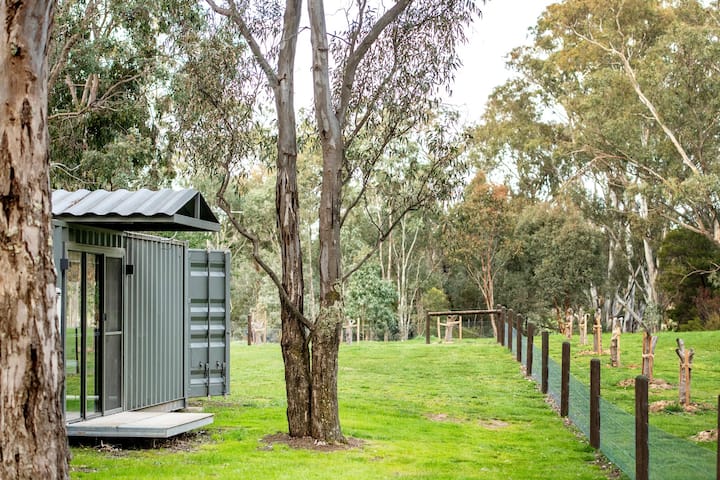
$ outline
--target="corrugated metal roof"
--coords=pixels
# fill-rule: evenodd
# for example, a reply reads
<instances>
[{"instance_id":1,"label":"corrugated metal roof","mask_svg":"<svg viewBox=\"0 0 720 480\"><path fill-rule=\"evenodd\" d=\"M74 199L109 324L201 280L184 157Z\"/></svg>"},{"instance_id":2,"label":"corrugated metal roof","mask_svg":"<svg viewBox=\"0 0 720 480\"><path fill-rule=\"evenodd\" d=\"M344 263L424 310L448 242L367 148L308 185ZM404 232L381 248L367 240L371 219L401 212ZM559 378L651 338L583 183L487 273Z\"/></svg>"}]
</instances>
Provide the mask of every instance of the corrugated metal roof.
<instances>
[{"instance_id":1,"label":"corrugated metal roof","mask_svg":"<svg viewBox=\"0 0 720 480\"><path fill-rule=\"evenodd\" d=\"M54 218L61 220L122 230L148 231L161 230L202 230L219 231L219 222L200 193L193 189L174 190L168 189L153 191L145 189L130 191L122 189L114 191L98 190L93 191L83 190L74 191L58 190L53 191L52 200L52 209Z\"/></svg>"}]
</instances>

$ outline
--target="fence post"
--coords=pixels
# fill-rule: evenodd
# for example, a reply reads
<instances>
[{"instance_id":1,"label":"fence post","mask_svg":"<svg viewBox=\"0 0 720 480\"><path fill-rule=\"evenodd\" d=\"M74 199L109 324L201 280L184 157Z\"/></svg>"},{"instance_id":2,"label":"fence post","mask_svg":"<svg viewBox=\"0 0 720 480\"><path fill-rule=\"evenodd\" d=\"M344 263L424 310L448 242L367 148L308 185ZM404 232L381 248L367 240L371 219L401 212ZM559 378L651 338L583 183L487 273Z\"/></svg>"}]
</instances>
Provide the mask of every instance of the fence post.
<instances>
[{"instance_id":1,"label":"fence post","mask_svg":"<svg viewBox=\"0 0 720 480\"><path fill-rule=\"evenodd\" d=\"M569 384L570 362L570 343L566 341L562 345L562 360L561 383L561 396L560 415L563 417L567 417L569 412Z\"/></svg>"},{"instance_id":2,"label":"fence post","mask_svg":"<svg viewBox=\"0 0 720 480\"><path fill-rule=\"evenodd\" d=\"M544 395L548 393L548 368L549 346L549 331L542 331L541 360L541 391Z\"/></svg>"},{"instance_id":3,"label":"fence post","mask_svg":"<svg viewBox=\"0 0 720 480\"><path fill-rule=\"evenodd\" d=\"M590 445L598 451L600 448L600 379L601 365L599 359L595 358L590 361L590 437Z\"/></svg>"},{"instance_id":4,"label":"fence post","mask_svg":"<svg viewBox=\"0 0 720 480\"><path fill-rule=\"evenodd\" d=\"M636 377L635 382L635 437L636 443L635 447L636 453L636 480L648 480L649 471L648 420L648 378L641 375Z\"/></svg>"},{"instance_id":5,"label":"fence post","mask_svg":"<svg viewBox=\"0 0 720 480\"><path fill-rule=\"evenodd\" d=\"M528 323L527 328L527 341L526 364L526 372L527 376L531 377L533 369L533 355L534 333L534 323Z\"/></svg>"},{"instance_id":6,"label":"fence post","mask_svg":"<svg viewBox=\"0 0 720 480\"><path fill-rule=\"evenodd\" d=\"M511 352L512 350L512 336L514 316L514 310L510 309L506 318L507 341L506 345Z\"/></svg>"},{"instance_id":7,"label":"fence post","mask_svg":"<svg viewBox=\"0 0 720 480\"><path fill-rule=\"evenodd\" d=\"M501 307L501 312L497 322L498 336L498 341L503 348L505 344L505 325L506 311L505 307Z\"/></svg>"},{"instance_id":8,"label":"fence post","mask_svg":"<svg viewBox=\"0 0 720 480\"><path fill-rule=\"evenodd\" d=\"M429 313L426 313L425 326L425 342L426 344L430 344L430 317Z\"/></svg>"},{"instance_id":9,"label":"fence post","mask_svg":"<svg viewBox=\"0 0 720 480\"><path fill-rule=\"evenodd\" d=\"M516 359L518 363L522 364L522 326L523 320L522 315L517 315L516 320Z\"/></svg>"}]
</instances>

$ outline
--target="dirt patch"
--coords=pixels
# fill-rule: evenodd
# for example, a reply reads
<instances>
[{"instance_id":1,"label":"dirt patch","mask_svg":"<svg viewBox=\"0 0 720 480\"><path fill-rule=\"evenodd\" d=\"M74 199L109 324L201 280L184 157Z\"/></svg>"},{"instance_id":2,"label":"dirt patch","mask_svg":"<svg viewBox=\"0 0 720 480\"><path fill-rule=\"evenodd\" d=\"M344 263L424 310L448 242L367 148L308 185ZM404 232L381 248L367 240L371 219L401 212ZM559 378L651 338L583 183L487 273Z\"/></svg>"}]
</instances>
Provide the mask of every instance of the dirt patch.
<instances>
[{"instance_id":1,"label":"dirt patch","mask_svg":"<svg viewBox=\"0 0 720 480\"><path fill-rule=\"evenodd\" d=\"M262 450L273 450L273 446L277 444L287 445L291 448L296 449L326 452L341 451L360 448L366 443L361 440L352 438L346 438L347 443L342 443L330 444L316 440L310 437L292 437L285 433L278 432L277 434L267 435L261 439L265 446L259 448Z\"/></svg>"},{"instance_id":2,"label":"dirt patch","mask_svg":"<svg viewBox=\"0 0 720 480\"><path fill-rule=\"evenodd\" d=\"M694 436L691 437L691 440L698 442L712 442L718 440L718 432L717 428L712 430L708 430L700 432Z\"/></svg>"},{"instance_id":3,"label":"dirt patch","mask_svg":"<svg viewBox=\"0 0 720 480\"><path fill-rule=\"evenodd\" d=\"M648 407L649 412L655 413L663 411L667 409L668 407L676 405L676 402L667 400L662 400L660 401L652 402Z\"/></svg>"},{"instance_id":4,"label":"dirt patch","mask_svg":"<svg viewBox=\"0 0 720 480\"><path fill-rule=\"evenodd\" d=\"M692 414L705 411L712 410L714 406L707 404L702 404L694 403L683 405L676 401L664 400L654 402L649 405L649 411L654 413L666 411L674 413L678 413L682 412Z\"/></svg>"},{"instance_id":5,"label":"dirt patch","mask_svg":"<svg viewBox=\"0 0 720 480\"><path fill-rule=\"evenodd\" d=\"M711 404L703 403L691 403L682 407L686 413L693 413L716 410L715 406Z\"/></svg>"},{"instance_id":6,"label":"dirt patch","mask_svg":"<svg viewBox=\"0 0 720 480\"><path fill-rule=\"evenodd\" d=\"M480 420L478 423L480 427L491 430L498 430L509 427L511 425L507 422L495 419L490 419L488 420Z\"/></svg>"},{"instance_id":7,"label":"dirt patch","mask_svg":"<svg viewBox=\"0 0 720 480\"><path fill-rule=\"evenodd\" d=\"M430 420L436 422L444 422L457 423L461 423L461 420L444 413L440 413L436 414L427 414L426 417Z\"/></svg>"},{"instance_id":8,"label":"dirt patch","mask_svg":"<svg viewBox=\"0 0 720 480\"><path fill-rule=\"evenodd\" d=\"M582 350L577 353L577 355L582 356L589 356L598 355L594 350ZM599 355L609 355L609 351L602 351Z\"/></svg>"},{"instance_id":9,"label":"dirt patch","mask_svg":"<svg viewBox=\"0 0 720 480\"><path fill-rule=\"evenodd\" d=\"M649 383L649 388L655 390L669 390L675 388L672 384L660 378L653 378ZM634 387L635 383L635 378L631 378L618 382L618 386L626 388L630 387Z\"/></svg>"}]
</instances>

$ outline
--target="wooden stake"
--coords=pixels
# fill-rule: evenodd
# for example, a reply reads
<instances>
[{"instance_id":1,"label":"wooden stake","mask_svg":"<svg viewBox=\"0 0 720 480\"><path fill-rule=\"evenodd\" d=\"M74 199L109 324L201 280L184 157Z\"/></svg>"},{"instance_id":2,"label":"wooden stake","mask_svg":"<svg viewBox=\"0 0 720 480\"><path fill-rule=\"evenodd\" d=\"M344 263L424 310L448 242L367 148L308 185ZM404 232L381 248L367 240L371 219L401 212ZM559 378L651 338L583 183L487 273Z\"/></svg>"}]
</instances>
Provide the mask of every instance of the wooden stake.
<instances>
[{"instance_id":1,"label":"wooden stake","mask_svg":"<svg viewBox=\"0 0 720 480\"><path fill-rule=\"evenodd\" d=\"M569 385L570 363L570 342L565 341L562 345L562 359L561 382L561 396L560 415L563 417L567 417L569 412Z\"/></svg>"},{"instance_id":2,"label":"wooden stake","mask_svg":"<svg viewBox=\"0 0 720 480\"><path fill-rule=\"evenodd\" d=\"M543 331L542 334L541 357L541 392L546 395L548 391L548 368L549 346L549 331Z\"/></svg>"},{"instance_id":3,"label":"wooden stake","mask_svg":"<svg viewBox=\"0 0 720 480\"><path fill-rule=\"evenodd\" d=\"M610 351L611 357L611 366L616 367L620 367L620 338L621 332L620 323L615 319L613 323L613 327L612 334Z\"/></svg>"},{"instance_id":4,"label":"wooden stake","mask_svg":"<svg viewBox=\"0 0 720 480\"><path fill-rule=\"evenodd\" d=\"M594 318L593 332L594 336L594 353L597 355L602 355L602 334L601 315L601 311L599 307L596 311Z\"/></svg>"},{"instance_id":5,"label":"wooden stake","mask_svg":"<svg viewBox=\"0 0 720 480\"><path fill-rule=\"evenodd\" d=\"M601 371L600 366L600 360L596 358L591 360L590 371L590 445L597 450L600 449L600 375Z\"/></svg>"},{"instance_id":6,"label":"wooden stake","mask_svg":"<svg viewBox=\"0 0 720 480\"><path fill-rule=\"evenodd\" d=\"M679 347L675 350L680 360L679 385L679 402L684 405L690 405L691 401L690 391L692 364L694 353L693 349L685 350L683 339L677 338L676 341Z\"/></svg>"},{"instance_id":7,"label":"wooden stake","mask_svg":"<svg viewBox=\"0 0 720 480\"><path fill-rule=\"evenodd\" d=\"M648 416L648 379L644 376L637 376L635 383L635 408L636 430L636 480L648 480L649 464L649 458L648 435L649 431Z\"/></svg>"},{"instance_id":8,"label":"wooden stake","mask_svg":"<svg viewBox=\"0 0 720 480\"><path fill-rule=\"evenodd\" d=\"M533 364L533 355L534 333L534 323L528 323L527 330L528 330L527 337L527 342L526 365L526 373L528 377L532 376Z\"/></svg>"},{"instance_id":9,"label":"wooden stake","mask_svg":"<svg viewBox=\"0 0 720 480\"><path fill-rule=\"evenodd\" d=\"M518 363L522 363L522 320L523 320L521 315L517 315L516 322L516 359Z\"/></svg>"}]
</instances>

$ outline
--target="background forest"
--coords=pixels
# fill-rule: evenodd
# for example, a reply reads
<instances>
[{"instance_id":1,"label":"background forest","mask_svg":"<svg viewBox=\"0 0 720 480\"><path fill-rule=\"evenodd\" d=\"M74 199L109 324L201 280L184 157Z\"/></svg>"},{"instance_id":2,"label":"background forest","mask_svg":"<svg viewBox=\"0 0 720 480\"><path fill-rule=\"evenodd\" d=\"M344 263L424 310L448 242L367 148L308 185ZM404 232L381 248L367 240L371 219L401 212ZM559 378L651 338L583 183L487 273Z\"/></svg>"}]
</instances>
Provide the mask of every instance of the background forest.
<instances>
[{"instance_id":1,"label":"background forest","mask_svg":"<svg viewBox=\"0 0 720 480\"><path fill-rule=\"evenodd\" d=\"M485 308L503 303L542 323L569 309L601 310L605 324L620 316L625 329L720 329L720 9L716 1L568 0L549 6L532 30L533 42L507 55L516 76L496 88L479 123L465 125L443 102L386 102L383 117L363 116L363 104L353 104L357 134L345 153L347 166L342 215L343 272L353 273L343 285L347 319L362 322L368 338L405 340L419 334L427 310ZM262 257L278 271L280 259L275 216L275 150L277 127L271 113L273 101L236 23L198 3L179 0L140 2L133 0L60 0L50 57L49 101L52 188L127 189L193 186L212 203L221 188L235 218L257 238ZM195 246L230 249L233 257L233 327L238 338L246 332L248 315L269 319L269 340L278 340L281 313L276 287L252 258L253 245L218 211L224 225L220 234L186 237ZM305 312L310 319L318 313L318 211L320 199L321 147L310 125L312 110L299 113L298 190L305 217L299 217L305 276ZM257 30L272 29L278 14L270 4L253 13ZM369 61L359 87L374 81Z\"/></svg>"}]
</instances>

